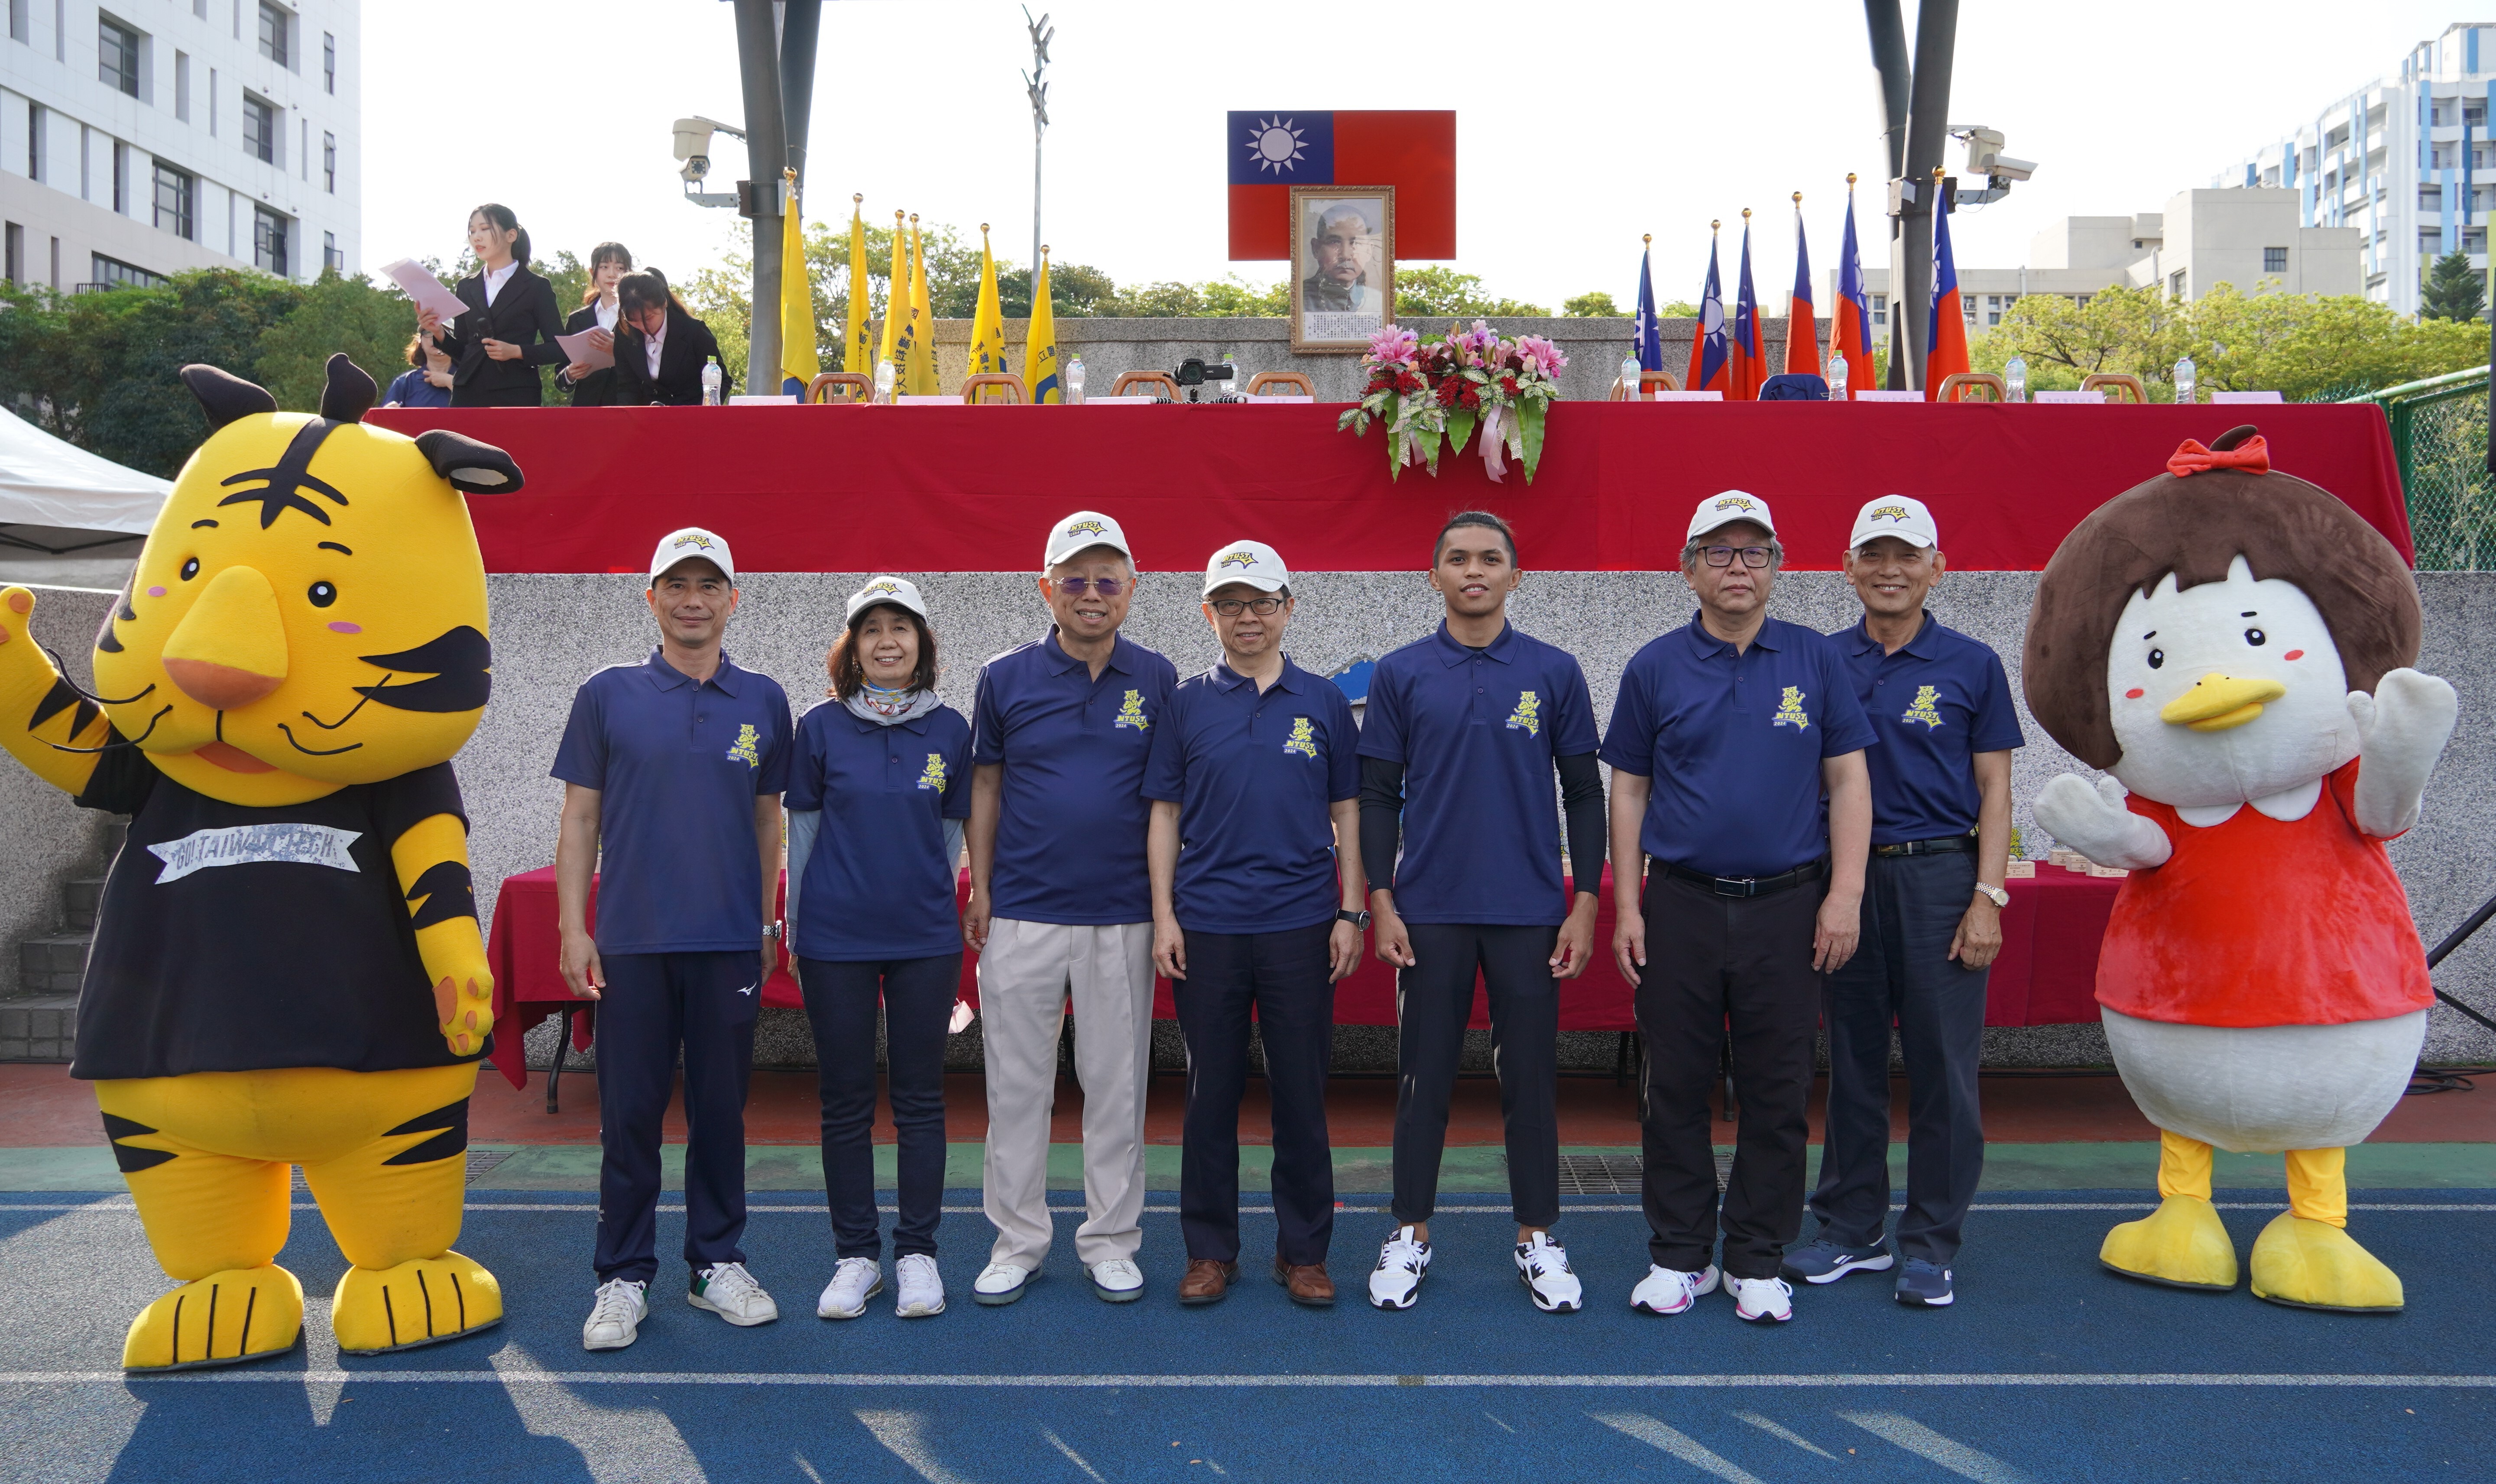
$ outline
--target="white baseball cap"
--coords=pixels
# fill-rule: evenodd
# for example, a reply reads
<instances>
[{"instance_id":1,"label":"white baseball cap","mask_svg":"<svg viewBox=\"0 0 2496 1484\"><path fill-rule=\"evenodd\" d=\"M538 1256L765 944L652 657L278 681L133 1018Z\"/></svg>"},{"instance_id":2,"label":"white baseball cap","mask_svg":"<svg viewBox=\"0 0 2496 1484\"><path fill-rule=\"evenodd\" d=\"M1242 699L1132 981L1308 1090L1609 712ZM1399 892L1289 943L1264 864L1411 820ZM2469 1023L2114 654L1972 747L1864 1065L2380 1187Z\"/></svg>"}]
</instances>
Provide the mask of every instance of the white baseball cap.
<instances>
[{"instance_id":1,"label":"white baseball cap","mask_svg":"<svg viewBox=\"0 0 2496 1484\"><path fill-rule=\"evenodd\" d=\"M923 621L929 617L920 590L909 579L878 574L848 599L844 618L845 624L855 620L865 608L882 603L906 608Z\"/></svg>"},{"instance_id":2,"label":"white baseball cap","mask_svg":"<svg viewBox=\"0 0 2496 1484\"><path fill-rule=\"evenodd\" d=\"M1134 556L1120 526L1114 518L1096 511L1081 510L1062 519L1051 528L1045 549L1044 570L1057 565L1081 550L1094 546L1108 546L1120 552L1133 564Z\"/></svg>"},{"instance_id":3,"label":"white baseball cap","mask_svg":"<svg viewBox=\"0 0 2496 1484\"><path fill-rule=\"evenodd\" d=\"M1243 583L1269 594L1288 585L1291 576L1281 557L1271 546L1253 541L1239 541L1221 546L1207 562L1202 591L1204 596L1229 583Z\"/></svg>"},{"instance_id":4,"label":"white baseball cap","mask_svg":"<svg viewBox=\"0 0 2496 1484\"><path fill-rule=\"evenodd\" d=\"M729 545L724 539L712 532L699 527L687 527L675 531L661 539L653 552L649 568L649 582L653 585L674 565L689 558L700 558L711 562L732 584L735 581L735 572Z\"/></svg>"},{"instance_id":5,"label":"white baseball cap","mask_svg":"<svg viewBox=\"0 0 2496 1484\"><path fill-rule=\"evenodd\" d=\"M1768 505L1763 499L1740 490L1727 490L1700 502L1693 514L1686 540L1695 540L1725 525L1737 521L1748 521L1763 527L1773 539L1775 532Z\"/></svg>"},{"instance_id":6,"label":"white baseball cap","mask_svg":"<svg viewBox=\"0 0 2496 1484\"><path fill-rule=\"evenodd\" d=\"M1894 537L1914 546L1929 548L1938 546L1937 526L1927 507L1912 497L1892 495L1866 502L1856 517L1848 544L1855 548L1867 541L1884 536Z\"/></svg>"}]
</instances>

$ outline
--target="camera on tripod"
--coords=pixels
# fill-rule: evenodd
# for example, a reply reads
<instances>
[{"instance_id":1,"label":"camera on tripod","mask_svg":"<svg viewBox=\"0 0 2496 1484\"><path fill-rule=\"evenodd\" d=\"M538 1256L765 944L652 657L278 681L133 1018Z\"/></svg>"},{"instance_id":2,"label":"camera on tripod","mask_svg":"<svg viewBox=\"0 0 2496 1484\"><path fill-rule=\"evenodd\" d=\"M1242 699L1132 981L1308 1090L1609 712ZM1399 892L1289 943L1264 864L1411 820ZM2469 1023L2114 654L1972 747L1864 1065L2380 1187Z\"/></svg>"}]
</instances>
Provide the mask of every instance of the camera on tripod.
<instances>
[{"instance_id":1,"label":"camera on tripod","mask_svg":"<svg viewBox=\"0 0 2496 1484\"><path fill-rule=\"evenodd\" d=\"M1202 357L1192 356L1184 359L1172 374L1177 385L1187 389L1189 402L1200 401L1198 388L1209 382L1228 383L1235 376L1235 368L1227 360L1208 364ZM1226 386L1217 388L1214 400L1218 402L1236 401L1237 397Z\"/></svg>"}]
</instances>

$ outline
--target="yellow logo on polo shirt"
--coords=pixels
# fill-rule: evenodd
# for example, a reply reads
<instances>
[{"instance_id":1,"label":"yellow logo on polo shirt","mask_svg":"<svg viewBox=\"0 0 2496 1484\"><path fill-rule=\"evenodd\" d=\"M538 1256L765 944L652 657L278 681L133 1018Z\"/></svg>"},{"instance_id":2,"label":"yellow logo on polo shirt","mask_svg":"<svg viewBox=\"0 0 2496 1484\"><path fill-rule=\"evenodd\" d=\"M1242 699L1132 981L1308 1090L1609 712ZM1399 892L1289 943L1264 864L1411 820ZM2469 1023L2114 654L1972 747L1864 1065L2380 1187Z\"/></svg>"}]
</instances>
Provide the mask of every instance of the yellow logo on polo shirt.
<instances>
[{"instance_id":1,"label":"yellow logo on polo shirt","mask_svg":"<svg viewBox=\"0 0 2496 1484\"><path fill-rule=\"evenodd\" d=\"M1242 549L1231 551L1218 559L1217 569L1225 569L1235 566L1244 568L1254 566L1258 560L1253 552Z\"/></svg>"},{"instance_id":2,"label":"yellow logo on polo shirt","mask_svg":"<svg viewBox=\"0 0 2496 1484\"><path fill-rule=\"evenodd\" d=\"M1772 717L1772 726L1792 726L1799 729L1808 729L1810 721L1803 708L1805 696L1801 687L1790 686L1784 688L1778 709Z\"/></svg>"},{"instance_id":3,"label":"yellow logo on polo shirt","mask_svg":"<svg viewBox=\"0 0 2496 1484\"><path fill-rule=\"evenodd\" d=\"M1532 691L1522 691L1519 695L1514 708L1506 723L1507 729L1524 729L1531 735L1540 736L1539 695Z\"/></svg>"},{"instance_id":4,"label":"yellow logo on polo shirt","mask_svg":"<svg viewBox=\"0 0 2496 1484\"><path fill-rule=\"evenodd\" d=\"M1917 696L1900 719L1902 723L1921 723L1931 729L1943 726L1943 719L1937 709L1937 688L1930 685L1919 686Z\"/></svg>"},{"instance_id":5,"label":"yellow logo on polo shirt","mask_svg":"<svg viewBox=\"0 0 2496 1484\"><path fill-rule=\"evenodd\" d=\"M725 756L728 760L740 760L748 764L750 768L759 768L759 735L753 724L740 724L739 733L735 741L727 751Z\"/></svg>"},{"instance_id":6,"label":"yellow logo on polo shirt","mask_svg":"<svg viewBox=\"0 0 2496 1484\"><path fill-rule=\"evenodd\" d=\"M1113 720L1113 727L1132 727L1140 731L1147 729L1150 724L1141 707L1140 693L1136 690L1127 690L1124 694L1121 708Z\"/></svg>"},{"instance_id":7,"label":"yellow logo on polo shirt","mask_svg":"<svg viewBox=\"0 0 2496 1484\"><path fill-rule=\"evenodd\" d=\"M948 780L946 764L943 756L937 753L930 753L926 756L926 764L918 781L918 788L922 790L932 789L941 793L946 790Z\"/></svg>"},{"instance_id":8,"label":"yellow logo on polo shirt","mask_svg":"<svg viewBox=\"0 0 2496 1484\"><path fill-rule=\"evenodd\" d=\"M1288 753L1296 753L1314 759L1318 755L1311 719L1304 717L1295 719L1292 731L1283 746L1283 750Z\"/></svg>"}]
</instances>

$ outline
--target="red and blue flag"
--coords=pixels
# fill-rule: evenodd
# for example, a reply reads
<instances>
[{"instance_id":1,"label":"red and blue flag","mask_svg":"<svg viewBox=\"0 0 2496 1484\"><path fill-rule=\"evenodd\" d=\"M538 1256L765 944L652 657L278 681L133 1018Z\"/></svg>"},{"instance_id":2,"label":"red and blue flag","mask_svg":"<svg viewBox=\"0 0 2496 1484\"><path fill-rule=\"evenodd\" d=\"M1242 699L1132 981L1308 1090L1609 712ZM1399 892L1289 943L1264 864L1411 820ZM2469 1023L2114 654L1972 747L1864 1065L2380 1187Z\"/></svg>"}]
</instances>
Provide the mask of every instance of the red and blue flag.
<instances>
[{"instance_id":1,"label":"red and blue flag","mask_svg":"<svg viewBox=\"0 0 2496 1484\"><path fill-rule=\"evenodd\" d=\"M1844 358L1847 369L1848 395L1851 400L1856 392L1874 387L1874 334L1859 259L1854 208L1852 179L1840 253L1838 291L1832 333L1834 354Z\"/></svg>"},{"instance_id":2,"label":"red and blue flag","mask_svg":"<svg viewBox=\"0 0 2496 1484\"><path fill-rule=\"evenodd\" d=\"M1806 238L1797 195L1795 201L1795 267L1794 285L1790 297L1785 367L1788 374L1823 375Z\"/></svg>"},{"instance_id":3,"label":"red and blue flag","mask_svg":"<svg viewBox=\"0 0 2496 1484\"><path fill-rule=\"evenodd\" d=\"M1750 226L1746 209L1743 232L1736 304L1732 320L1730 349L1730 372L1726 393L1727 400L1757 400L1760 387L1766 376L1756 294L1754 290L1750 247Z\"/></svg>"},{"instance_id":4,"label":"red and blue flag","mask_svg":"<svg viewBox=\"0 0 2496 1484\"><path fill-rule=\"evenodd\" d=\"M1651 245L1642 250L1634 330L1638 361L1643 371L1660 371L1664 369L1661 347L1660 327L1651 281Z\"/></svg>"},{"instance_id":5,"label":"red and blue flag","mask_svg":"<svg viewBox=\"0 0 2496 1484\"><path fill-rule=\"evenodd\" d=\"M1936 400L1941 383L1950 376L1970 370L1963 305L1947 224L1952 201L1941 179L1934 180L1934 282L1926 337L1925 400Z\"/></svg>"},{"instance_id":6,"label":"red and blue flag","mask_svg":"<svg viewBox=\"0 0 2496 1484\"><path fill-rule=\"evenodd\" d=\"M1229 198L1229 256L1233 260L1289 260L1295 255L1288 195L1293 185L1394 186L1393 252L1403 260L1446 260L1455 258L1455 114L1453 110L1230 110L1226 122L1225 150Z\"/></svg>"},{"instance_id":7,"label":"red and blue flag","mask_svg":"<svg viewBox=\"0 0 2496 1484\"><path fill-rule=\"evenodd\" d=\"M1699 320L1683 386L1690 390L1727 389L1728 340L1721 293L1716 246L1711 228L1710 258L1700 303Z\"/></svg>"}]
</instances>

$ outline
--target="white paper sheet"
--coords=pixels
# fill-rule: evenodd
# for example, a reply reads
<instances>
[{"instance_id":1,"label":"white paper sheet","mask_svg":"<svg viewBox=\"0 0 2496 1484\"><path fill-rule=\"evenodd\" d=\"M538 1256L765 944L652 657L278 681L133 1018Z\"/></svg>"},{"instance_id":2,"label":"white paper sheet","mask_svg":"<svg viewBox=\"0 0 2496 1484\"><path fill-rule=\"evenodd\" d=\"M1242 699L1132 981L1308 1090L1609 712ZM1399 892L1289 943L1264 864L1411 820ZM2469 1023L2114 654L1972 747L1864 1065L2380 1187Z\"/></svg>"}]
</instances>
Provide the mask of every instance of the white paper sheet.
<instances>
[{"instance_id":1,"label":"white paper sheet","mask_svg":"<svg viewBox=\"0 0 2496 1484\"><path fill-rule=\"evenodd\" d=\"M446 325L452 324L468 307L421 265L410 260L400 260L384 265L382 271L401 288L419 307L433 310Z\"/></svg>"},{"instance_id":2,"label":"white paper sheet","mask_svg":"<svg viewBox=\"0 0 2496 1484\"><path fill-rule=\"evenodd\" d=\"M591 330L571 334L559 334L554 337L558 346L565 351L569 362L585 363L594 370L609 368L614 363L611 352L597 349L591 339Z\"/></svg>"}]
</instances>

